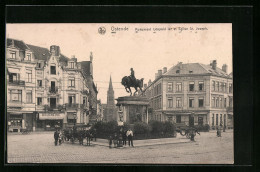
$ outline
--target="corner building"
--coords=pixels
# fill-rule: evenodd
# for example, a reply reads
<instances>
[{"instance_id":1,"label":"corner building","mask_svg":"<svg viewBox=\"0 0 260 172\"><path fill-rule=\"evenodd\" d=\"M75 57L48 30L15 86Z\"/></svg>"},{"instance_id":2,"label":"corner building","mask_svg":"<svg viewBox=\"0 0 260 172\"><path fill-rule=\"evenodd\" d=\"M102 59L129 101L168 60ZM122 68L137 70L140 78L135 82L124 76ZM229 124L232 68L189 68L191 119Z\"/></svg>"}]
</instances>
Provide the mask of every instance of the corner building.
<instances>
[{"instance_id":1,"label":"corner building","mask_svg":"<svg viewBox=\"0 0 260 172\"><path fill-rule=\"evenodd\" d=\"M224 64L221 69L217 67L217 61L215 60L209 65L198 63L191 63L185 64L179 63L171 68L167 72L167 68L163 68L163 70L159 70L155 75L155 80L144 85L144 95L149 98L150 102L149 115L149 120L169 121L184 125L191 125L192 122L195 125L203 125L208 124L212 130L219 126L226 126L226 128L233 128L233 85L232 74L227 75L227 65ZM193 118L190 117L192 113Z\"/></svg>"},{"instance_id":2,"label":"corner building","mask_svg":"<svg viewBox=\"0 0 260 172\"><path fill-rule=\"evenodd\" d=\"M7 64L7 111L8 131L19 131L25 128L29 129L33 131L40 130L54 130L56 126L63 128L67 126L72 126L75 124L89 124L89 95L88 80L84 75L81 65L74 56L72 58L68 58L60 53L60 47L55 45L50 46L50 50L48 49L32 45L27 45L22 41L11 39L7 39L7 54L6 58Z\"/></svg>"}]
</instances>

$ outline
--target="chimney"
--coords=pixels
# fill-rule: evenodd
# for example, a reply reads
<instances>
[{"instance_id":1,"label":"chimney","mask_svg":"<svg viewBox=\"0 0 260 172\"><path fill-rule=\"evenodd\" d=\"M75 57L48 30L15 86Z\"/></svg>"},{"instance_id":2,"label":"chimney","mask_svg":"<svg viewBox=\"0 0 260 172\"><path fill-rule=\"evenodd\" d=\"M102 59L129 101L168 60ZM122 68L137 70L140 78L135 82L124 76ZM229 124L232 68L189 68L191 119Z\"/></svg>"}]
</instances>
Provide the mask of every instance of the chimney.
<instances>
[{"instance_id":1,"label":"chimney","mask_svg":"<svg viewBox=\"0 0 260 172\"><path fill-rule=\"evenodd\" d=\"M223 64L222 68L222 72L223 70L226 74L227 72L228 66L225 64Z\"/></svg>"},{"instance_id":2,"label":"chimney","mask_svg":"<svg viewBox=\"0 0 260 172\"><path fill-rule=\"evenodd\" d=\"M14 40L12 38L11 45L13 48L14 46Z\"/></svg>"},{"instance_id":3,"label":"chimney","mask_svg":"<svg viewBox=\"0 0 260 172\"><path fill-rule=\"evenodd\" d=\"M60 47L55 45L51 45L53 46L50 46L50 51L53 56L59 56L60 54Z\"/></svg>"},{"instance_id":4,"label":"chimney","mask_svg":"<svg viewBox=\"0 0 260 172\"><path fill-rule=\"evenodd\" d=\"M213 60L212 65L212 69L215 70L216 70L217 65L217 61L215 60Z\"/></svg>"},{"instance_id":5,"label":"chimney","mask_svg":"<svg viewBox=\"0 0 260 172\"><path fill-rule=\"evenodd\" d=\"M147 88L147 84L144 84L144 88Z\"/></svg>"},{"instance_id":6,"label":"chimney","mask_svg":"<svg viewBox=\"0 0 260 172\"><path fill-rule=\"evenodd\" d=\"M155 79L157 79L158 75L158 73L155 73Z\"/></svg>"},{"instance_id":7,"label":"chimney","mask_svg":"<svg viewBox=\"0 0 260 172\"><path fill-rule=\"evenodd\" d=\"M148 86L150 86L152 82L151 83L151 79L149 79L148 84Z\"/></svg>"},{"instance_id":8,"label":"chimney","mask_svg":"<svg viewBox=\"0 0 260 172\"><path fill-rule=\"evenodd\" d=\"M92 63L93 59L93 55L91 51L90 53L90 60Z\"/></svg>"},{"instance_id":9,"label":"chimney","mask_svg":"<svg viewBox=\"0 0 260 172\"><path fill-rule=\"evenodd\" d=\"M162 70L158 70L158 77L162 75Z\"/></svg>"},{"instance_id":10,"label":"chimney","mask_svg":"<svg viewBox=\"0 0 260 172\"><path fill-rule=\"evenodd\" d=\"M164 67L163 69L163 73L166 73L167 71L167 67Z\"/></svg>"}]
</instances>

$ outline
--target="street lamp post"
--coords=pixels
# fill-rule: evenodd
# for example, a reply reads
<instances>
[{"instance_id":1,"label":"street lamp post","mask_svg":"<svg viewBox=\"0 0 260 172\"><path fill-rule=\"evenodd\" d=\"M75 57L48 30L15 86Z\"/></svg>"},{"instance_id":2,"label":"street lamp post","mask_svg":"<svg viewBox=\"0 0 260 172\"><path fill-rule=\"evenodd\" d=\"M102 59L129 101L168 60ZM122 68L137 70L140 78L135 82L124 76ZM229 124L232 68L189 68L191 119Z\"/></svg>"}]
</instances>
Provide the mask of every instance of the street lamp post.
<instances>
[{"instance_id":1,"label":"street lamp post","mask_svg":"<svg viewBox=\"0 0 260 172\"><path fill-rule=\"evenodd\" d=\"M74 118L74 127L76 124L76 117L77 117L76 113L73 114Z\"/></svg>"}]
</instances>

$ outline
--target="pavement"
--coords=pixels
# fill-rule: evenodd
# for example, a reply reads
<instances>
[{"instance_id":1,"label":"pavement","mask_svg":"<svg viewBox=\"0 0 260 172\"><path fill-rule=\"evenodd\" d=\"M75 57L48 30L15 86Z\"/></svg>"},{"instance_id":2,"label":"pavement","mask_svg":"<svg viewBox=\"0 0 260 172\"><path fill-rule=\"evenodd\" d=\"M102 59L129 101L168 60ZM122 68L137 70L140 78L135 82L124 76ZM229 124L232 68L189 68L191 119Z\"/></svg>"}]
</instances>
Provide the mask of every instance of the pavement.
<instances>
[{"instance_id":1,"label":"pavement","mask_svg":"<svg viewBox=\"0 0 260 172\"><path fill-rule=\"evenodd\" d=\"M86 142L84 139L84 144L83 146L76 142L73 144L69 142L65 142L59 146L54 146L53 132L34 132L27 135L24 135L20 133L11 133L7 135L7 163L15 163L91 163L120 164L124 163L133 164L234 164L233 135L233 131L231 130L222 133L222 137L216 137L216 132L202 132L201 135L196 135L195 142L193 142L178 133L176 138L151 139L147 140L134 140L133 142L135 147L124 146L123 148L116 148L108 149L108 140L104 139L99 139L95 142L91 141L91 146L86 146Z\"/></svg>"}]
</instances>

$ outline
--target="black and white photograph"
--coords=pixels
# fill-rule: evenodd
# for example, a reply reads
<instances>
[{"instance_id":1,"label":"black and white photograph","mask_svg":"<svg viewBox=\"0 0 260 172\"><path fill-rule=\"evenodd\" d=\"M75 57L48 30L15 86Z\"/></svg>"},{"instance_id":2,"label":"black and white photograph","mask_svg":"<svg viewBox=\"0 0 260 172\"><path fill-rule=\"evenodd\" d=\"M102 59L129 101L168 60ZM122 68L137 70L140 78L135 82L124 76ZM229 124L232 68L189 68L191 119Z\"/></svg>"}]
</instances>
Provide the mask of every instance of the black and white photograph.
<instances>
[{"instance_id":1,"label":"black and white photograph","mask_svg":"<svg viewBox=\"0 0 260 172\"><path fill-rule=\"evenodd\" d=\"M232 39L232 23L6 23L6 55L5 59L6 77L6 108L7 160L8 164L23 163L42 163L55 164L59 163L104 164L234 164L234 124L233 103L233 62Z\"/></svg>"}]
</instances>

